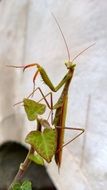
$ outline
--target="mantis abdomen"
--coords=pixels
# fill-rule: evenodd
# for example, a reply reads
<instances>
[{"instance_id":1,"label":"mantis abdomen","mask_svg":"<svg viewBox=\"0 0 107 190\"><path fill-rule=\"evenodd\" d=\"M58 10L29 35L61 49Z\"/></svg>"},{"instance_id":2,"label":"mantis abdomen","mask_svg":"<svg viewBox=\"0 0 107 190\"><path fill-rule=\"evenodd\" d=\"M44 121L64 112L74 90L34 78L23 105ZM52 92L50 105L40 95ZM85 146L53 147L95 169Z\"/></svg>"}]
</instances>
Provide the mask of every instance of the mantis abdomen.
<instances>
[{"instance_id":1,"label":"mantis abdomen","mask_svg":"<svg viewBox=\"0 0 107 190\"><path fill-rule=\"evenodd\" d=\"M66 116L67 108L68 96L65 95L63 100L63 104L62 107L58 108L56 112L56 116L57 115L55 118L57 120L53 122L55 122L54 124L56 128L57 132L57 149L55 155L55 159L56 163L60 169L60 167L62 158L62 147L64 143L64 132L65 124ZM58 119L57 117L58 115Z\"/></svg>"}]
</instances>

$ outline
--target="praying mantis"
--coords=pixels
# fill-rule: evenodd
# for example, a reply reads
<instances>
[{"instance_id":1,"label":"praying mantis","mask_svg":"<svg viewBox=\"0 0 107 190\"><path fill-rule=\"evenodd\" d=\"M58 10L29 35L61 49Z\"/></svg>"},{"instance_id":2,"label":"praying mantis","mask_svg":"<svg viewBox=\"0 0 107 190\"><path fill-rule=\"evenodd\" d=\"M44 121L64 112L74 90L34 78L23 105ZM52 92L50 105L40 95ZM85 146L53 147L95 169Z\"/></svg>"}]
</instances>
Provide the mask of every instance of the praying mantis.
<instances>
[{"instance_id":1,"label":"praying mantis","mask_svg":"<svg viewBox=\"0 0 107 190\"><path fill-rule=\"evenodd\" d=\"M55 161L58 167L59 168L60 168L62 159L62 148L67 145L78 137L83 133L84 133L84 129L82 128L76 128L66 127L66 117L67 111L68 97L69 87L72 80L76 64L73 63L76 58L84 52L95 44L95 43L91 45L82 51L71 60L73 61L71 61L69 49L64 35L60 26L56 18L52 12L52 15L60 31L64 41L66 48L68 56L68 61L64 63L68 71L63 78L58 84L59 85L54 86L45 70L44 69L40 64L36 63L29 64L24 66L18 66L17 68L23 68L23 71L30 67L36 66L37 70L33 78L33 82L35 87L35 82L38 74L40 74L45 84L49 87L51 91L56 92L63 86L63 89L59 98L55 105L54 106L52 102L52 107L48 106L51 110L55 110L55 113L54 118L52 122L52 124L56 130L57 132L57 145L55 155ZM79 131L79 134L77 135L72 139L71 140L64 144L64 133L65 129L67 129ZM34 88L33 93L36 91ZM39 88L41 92L43 91ZM16 66L12 66L14 67L16 68ZM43 98L41 100L45 98L43 96Z\"/></svg>"}]
</instances>

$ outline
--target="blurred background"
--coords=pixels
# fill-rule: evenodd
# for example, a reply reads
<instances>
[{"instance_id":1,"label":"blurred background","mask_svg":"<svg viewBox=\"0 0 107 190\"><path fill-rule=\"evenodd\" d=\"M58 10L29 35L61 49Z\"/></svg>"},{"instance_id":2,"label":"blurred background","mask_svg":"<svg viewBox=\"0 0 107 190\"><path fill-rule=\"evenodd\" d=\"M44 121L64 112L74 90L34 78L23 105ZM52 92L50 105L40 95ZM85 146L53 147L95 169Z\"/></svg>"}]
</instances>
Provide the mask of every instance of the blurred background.
<instances>
[{"instance_id":1,"label":"blurred background","mask_svg":"<svg viewBox=\"0 0 107 190\"><path fill-rule=\"evenodd\" d=\"M68 44L70 53L72 59L81 51L90 45L95 42L96 44L75 60L76 67L74 77L70 86L68 108L66 126L78 127L85 128L85 134L64 148L63 153L62 166L59 173L54 161L51 164L47 165L47 169L58 190L65 190L69 189L78 190L106 190L107 186L107 111L107 36L107 0L75 0L77 1L69 0L68 1L62 0L55 1L53 0L10 0L12 1L2 0L0 2L0 144L1 144L9 140L20 142L25 145L24 138L29 131L35 127L34 123L28 122L22 106L13 107L13 104L21 100L31 92L33 87L32 80L33 75L36 71L35 68L25 72L24 75L21 69L17 69L6 67L6 65L24 65L36 62L44 67L55 85L59 83L67 71L64 62L68 59L65 45L60 32L51 14L51 10L56 17L62 29ZM39 76L35 86L40 86L45 94L50 91L43 82ZM69 141L75 133L67 130L65 136L65 142ZM54 102L59 97L61 90L57 93L54 93Z\"/></svg>"}]
</instances>

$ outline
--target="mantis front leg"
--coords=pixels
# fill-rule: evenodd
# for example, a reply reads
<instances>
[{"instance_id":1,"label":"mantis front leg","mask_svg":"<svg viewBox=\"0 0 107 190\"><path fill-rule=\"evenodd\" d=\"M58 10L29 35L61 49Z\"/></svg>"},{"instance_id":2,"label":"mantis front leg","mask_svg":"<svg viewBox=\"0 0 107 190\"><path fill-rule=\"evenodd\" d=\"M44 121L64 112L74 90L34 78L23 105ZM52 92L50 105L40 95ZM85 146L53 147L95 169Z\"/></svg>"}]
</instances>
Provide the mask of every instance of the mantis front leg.
<instances>
[{"instance_id":1,"label":"mantis front leg","mask_svg":"<svg viewBox=\"0 0 107 190\"><path fill-rule=\"evenodd\" d=\"M74 68L74 64L72 68L71 67L71 72L67 72L67 73L59 83L57 86L54 86L45 70L43 70L45 69L38 64L36 63L32 63L34 64L30 64L23 67L23 71L25 71L27 68L35 66L37 67L37 71L34 76L33 78L33 82L35 86L35 81L38 74L38 72L41 76L41 77L46 85L54 92L57 92L71 77L72 79Z\"/></svg>"},{"instance_id":2,"label":"mantis front leg","mask_svg":"<svg viewBox=\"0 0 107 190\"><path fill-rule=\"evenodd\" d=\"M23 72L28 68L36 66L37 68L37 70L33 77L33 82L35 87L35 81L37 77L38 74L40 74L42 79L43 79L44 83L54 92L57 92L66 82L68 80L73 76L74 66L76 65L73 65L71 71L72 69L71 75L68 71L67 73L59 83L57 86L54 86L45 70L44 69L44 68L37 63L31 63L33 64L24 65L26 66L21 66L7 65L8 67L19 68L23 69Z\"/></svg>"}]
</instances>

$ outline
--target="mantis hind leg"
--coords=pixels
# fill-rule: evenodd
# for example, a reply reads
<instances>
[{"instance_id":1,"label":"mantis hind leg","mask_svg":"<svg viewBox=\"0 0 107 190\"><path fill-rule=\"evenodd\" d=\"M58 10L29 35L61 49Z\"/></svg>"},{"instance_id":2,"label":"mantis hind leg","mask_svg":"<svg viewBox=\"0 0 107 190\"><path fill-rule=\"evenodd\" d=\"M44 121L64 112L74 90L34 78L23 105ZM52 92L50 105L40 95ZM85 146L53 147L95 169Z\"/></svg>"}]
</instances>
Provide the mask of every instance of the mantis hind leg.
<instances>
[{"instance_id":1,"label":"mantis hind leg","mask_svg":"<svg viewBox=\"0 0 107 190\"><path fill-rule=\"evenodd\" d=\"M63 148L67 145L69 144L83 134L85 130L82 128L75 128L67 127L61 128L61 126L56 126L56 128L67 129L72 130L79 131L79 134L78 134L73 138L66 143L62 145L63 146L59 148L56 152L60 152L58 151L62 150L62 148Z\"/></svg>"},{"instance_id":2,"label":"mantis hind leg","mask_svg":"<svg viewBox=\"0 0 107 190\"><path fill-rule=\"evenodd\" d=\"M37 88L33 90L33 92L26 98L30 98L33 94L34 96L34 94L38 89L39 91L42 96L42 97L38 102L38 103L42 101L43 99L46 103L46 104L50 110L50 111L47 121L49 118L51 114L51 124L53 121L53 97L52 92L50 92L45 95L44 94L40 87L37 87ZM46 98L47 97L50 96L50 104Z\"/></svg>"}]
</instances>

